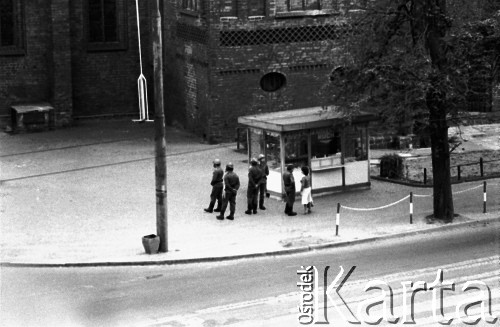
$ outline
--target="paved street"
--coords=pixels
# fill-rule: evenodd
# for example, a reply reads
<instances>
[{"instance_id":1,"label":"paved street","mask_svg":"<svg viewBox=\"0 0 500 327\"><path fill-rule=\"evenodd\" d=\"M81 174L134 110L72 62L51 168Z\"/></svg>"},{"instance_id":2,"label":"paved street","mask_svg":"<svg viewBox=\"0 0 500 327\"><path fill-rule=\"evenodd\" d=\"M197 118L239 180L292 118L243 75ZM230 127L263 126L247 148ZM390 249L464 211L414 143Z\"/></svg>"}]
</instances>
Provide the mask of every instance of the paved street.
<instances>
[{"instance_id":1,"label":"paved street","mask_svg":"<svg viewBox=\"0 0 500 327\"><path fill-rule=\"evenodd\" d=\"M247 165L246 155L236 151L235 144L210 145L189 134L168 128L168 181L169 253L146 255L140 241L141 236L155 232L153 125L117 121L83 122L74 128L34 134L0 135L1 186L0 191L1 299L0 326L198 326L237 325L288 326L296 324L297 292L297 268L303 265L331 266L332 277L340 265L357 268L351 282L387 276L389 282L411 276L415 270L424 269L421 278L432 282L434 271L440 266L450 271L450 277L491 279L481 273L497 273L499 210L500 179L488 180L488 213L483 213L482 181L453 185L456 212L460 214L451 225L427 224L424 217L432 212L431 189L372 181L372 189L317 197L312 215L289 217L283 214L283 202L275 200L266 201L267 210L251 216L244 215ZM214 157L233 162L242 180L235 221L216 221L215 215L204 213L210 190L211 162ZM337 204L361 209L383 207L379 210L357 211L341 209L339 236L335 236L335 209ZM410 225L407 199L395 205L387 205L406 197L414 191L414 221ZM297 254L228 261L217 260L234 256L251 256L264 253ZM346 289L345 295L356 301L360 295ZM141 266L149 263L167 263L171 265ZM406 232L406 237L385 239ZM47 265L65 265L65 268L48 268ZM429 315L418 313L424 323ZM185 261L198 262L191 264L178 264ZM332 247L318 252L315 248ZM27 268L30 264L40 268Z\"/></svg>"},{"instance_id":2,"label":"paved street","mask_svg":"<svg viewBox=\"0 0 500 327\"><path fill-rule=\"evenodd\" d=\"M321 271L326 266L331 266L329 276L330 284L342 265L347 270L353 266L357 266L340 293L354 309L366 293L361 290L368 280L377 279L385 281L394 288L395 303L400 311L402 298L401 281L426 281L431 284L436 278L437 269L443 269L445 281L457 282L456 294L450 291L446 295L446 314L462 298L459 294L464 282L470 279L479 279L492 286L494 314L499 315L498 278L499 223L491 225L461 228L457 230L383 241L339 249L325 250L289 256L271 257L212 263L165 266L81 268L2 268L2 296L0 325L5 326L268 326L297 326L297 310L299 295L297 270L302 266L314 265ZM429 293L416 296L416 326L433 325ZM338 316L329 302L328 313L332 322L338 322ZM375 308L375 316L380 314Z\"/></svg>"},{"instance_id":3,"label":"paved street","mask_svg":"<svg viewBox=\"0 0 500 327\"><path fill-rule=\"evenodd\" d=\"M336 244L406 232L414 232L440 226L427 224L424 217L432 212L431 189L410 187L373 180L371 189L316 197L312 215L289 217L283 214L284 203L276 200L266 201L267 210L251 216L244 215L246 204L247 169L246 154L235 151L235 144L208 145L193 135L169 128L167 135L169 253L150 255L145 254L140 237L156 232L154 180L154 132L152 124L135 124L127 120L105 121L85 121L71 128L41 133L9 135L0 133L0 212L0 253L2 263L25 264L88 264L168 262L179 260L204 259L299 249L328 244ZM217 221L214 215L203 212L209 201L212 160L217 156L224 164L231 160L235 165L235 170L240 176L242 186L238 195L235 221ZM488 180L488 213L482 214L482 181L454 185L455 196L456 224L499 218L500 198L500 179ZM414 197L414 222L409 224L409 204L407 199L393 206L374 211L354 211L341 209L339 237L335 235L335 215L337 202L349 207L375 208L389 204L408 196L411 191L424 197Z\"/></svg>"}]
</instances>

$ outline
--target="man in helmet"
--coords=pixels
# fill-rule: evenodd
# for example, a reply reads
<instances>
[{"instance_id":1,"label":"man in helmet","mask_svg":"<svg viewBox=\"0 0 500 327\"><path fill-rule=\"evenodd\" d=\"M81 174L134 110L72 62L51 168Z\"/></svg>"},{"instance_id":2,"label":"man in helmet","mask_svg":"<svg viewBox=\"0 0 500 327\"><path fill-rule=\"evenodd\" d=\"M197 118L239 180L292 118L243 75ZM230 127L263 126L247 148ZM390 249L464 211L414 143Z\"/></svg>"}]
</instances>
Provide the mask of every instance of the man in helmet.
<instances>
[{"instance_id":1,"label":"man in helmet","mask_svg":"<svg viewBox=\"0 0 500 327\"><path fill-rule=\"evenodd\" d=\"M287 166L287 170L283 175L283 180L286 196L286 200L285 213L290 216L294 216L298 214L297 213L293 211L293 205L295 201L296 190L294 177L293 174L294 166L290 164L290 165Z\"/></svg>"},{"instance_id":2,"label":"man in helmet","mask_svg":"<svg viewBox=\"0 0 500 327\"><path fill-rule=\"evenodd\" d=\"M251 165L249 169L248 177L249 179L247 191L247 209L244 214L253 214L251 213L257 214L258 199L259 183L261 179L262 174L260 169L258 165L258 162L256 158L251 158Z\"/></svg>"},{"instance_id":3,"label":"man in helmet","mask_svg":"<svg viewBox=\"0 0 500 327\"><path fill-rule=\"evenodd\" d=\"M234 168L233 164L230 161L226 166L226 173L224 176L224 193L223 202L221 210L220 215L216 216L217 219L222 220L224 219L224 214L227 208L228 202L230 206L230 214L225 218L230 220L234 220L235 209L236 205L236 195L239 188L240 184L239 178L237 174L233 172Z\"/></svg>"},{"instance_id":4,"label":"man in helmet","mask_svg":"<svg viewBox=\"0 0 500 327\"><path fill-rule=\"evenodd\" d=\"M220 212L222 203L223 181L223 176L224 174L221 168L221 162L218 158L213 161L213 168L214 166L213 173L211 183L212 187L212 191L210 195L210 203L208 207L203 210L209 213L216 212ZM217 207L214 211L214 207L217 200Z\"/></svg>"},{"instance_id":5,"label":"man in helmet","mask_svg":"<svg viewBox=\"0 0 500 327\"><path fill-rule=\"evenodd\" d=\"M263 210L267 210L264 206L264 199L266 195L267 191L267 177L269 174L269 169L265 160L265 156L261 153L258 158L259 163L259 167L261 171L261 179L259 183L259 209Z\"/></svg>"}]
</instances>

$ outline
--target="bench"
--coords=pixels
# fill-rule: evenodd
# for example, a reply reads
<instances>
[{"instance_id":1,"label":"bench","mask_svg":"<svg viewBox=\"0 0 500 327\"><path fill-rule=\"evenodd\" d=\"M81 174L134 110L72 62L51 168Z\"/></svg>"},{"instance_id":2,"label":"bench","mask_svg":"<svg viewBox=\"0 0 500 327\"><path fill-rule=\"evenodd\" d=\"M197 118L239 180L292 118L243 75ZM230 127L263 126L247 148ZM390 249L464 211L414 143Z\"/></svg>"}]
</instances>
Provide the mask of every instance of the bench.
<instances>
[{"instance_id":1,"label":"bench","mask_svg":"<svg viewBox=\"0 0 500 327\"><path fill-rule=\"evenodd\" d=\"M32 103L13 105L11 107L11 122L12 132L22 132L46 130L53 129L55 124L54 109L49 103L42 102L38 103Z\"/></svg>"}]
</instances>

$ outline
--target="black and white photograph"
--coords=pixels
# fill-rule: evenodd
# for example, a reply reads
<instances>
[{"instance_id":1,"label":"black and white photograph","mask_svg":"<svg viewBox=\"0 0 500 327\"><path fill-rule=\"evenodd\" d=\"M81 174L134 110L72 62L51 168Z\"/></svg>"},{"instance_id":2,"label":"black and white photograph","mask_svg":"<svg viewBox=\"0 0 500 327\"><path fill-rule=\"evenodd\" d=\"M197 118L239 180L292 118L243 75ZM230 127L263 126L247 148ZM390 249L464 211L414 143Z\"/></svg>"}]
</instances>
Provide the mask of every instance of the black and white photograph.
<instances>
[{"instance_id":1,"label":"black and white photograph","mask_svg":"<svg viewBox=\"0 0 500 327\"><path fill-rule=\"evenodd\" d=\"M0 327L179 327L406 326L500 326L500 0L0 0Z\"/></svg>"}]
</instances>

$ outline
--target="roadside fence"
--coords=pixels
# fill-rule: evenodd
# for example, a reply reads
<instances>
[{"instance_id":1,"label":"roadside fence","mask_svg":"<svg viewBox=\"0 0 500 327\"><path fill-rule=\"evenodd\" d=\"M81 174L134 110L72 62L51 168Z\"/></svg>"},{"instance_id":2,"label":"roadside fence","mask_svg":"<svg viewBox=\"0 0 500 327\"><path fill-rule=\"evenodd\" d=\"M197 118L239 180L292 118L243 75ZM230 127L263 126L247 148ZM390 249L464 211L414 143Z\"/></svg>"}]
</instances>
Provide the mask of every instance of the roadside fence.
<instances>
[{"instance_id":1,"label":"roadside fence","mask_svg":"<svg viewBox=\"0 0 500 327\"><path fill-rule=\"evenodd\" d=\"M450 170L457 168L456 169L456 176L452 176L458 181L463 181L465 177L465 179L474 177L478 177L485 178L485 171L484 166L489 163L500 162L500 159L490 160L484 160L481 156L478 162L465 163L463 164L450 166ZM479 165L479 176L466 176L462 176L463 172L462 168L470 166L476 166ZM428 184L428 173L427 168L423 168L423 184L426 185ZM491 171L489 175L495 175L498 173L495 171Z\"/></svg>"},{"instance_id":2,"label":"roadside fence","mask_svg":"<svg viewBox=\"0 0 500 327\"><path fill-rule=\"evenodd\" d=\"M340 218L341 208L345 210L352 211L364 212L382 210L396 205L408 199L409 199L409 216L410 224L413 224L413 198L428 198L433 197L433 194L415 194L411 191L410 194L394 202L384 205L378 207L368 208L359 208L347 206L337 203L336 222L336 231L335 235L338 236L340 227ZM487 183L485 180L482 184L463 190L458 191L451 193L454 195L460 194L478 189L482 187L483 189L483 213L487 213Z\"/></svg>"}]
</instances>

